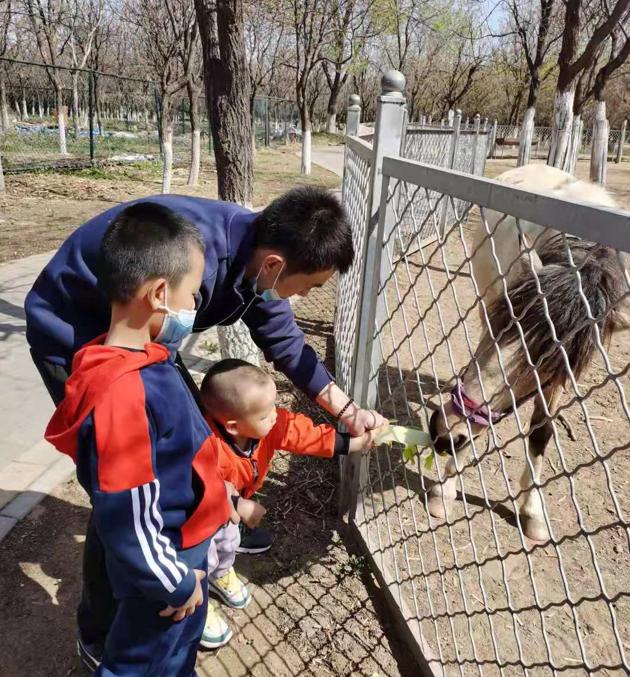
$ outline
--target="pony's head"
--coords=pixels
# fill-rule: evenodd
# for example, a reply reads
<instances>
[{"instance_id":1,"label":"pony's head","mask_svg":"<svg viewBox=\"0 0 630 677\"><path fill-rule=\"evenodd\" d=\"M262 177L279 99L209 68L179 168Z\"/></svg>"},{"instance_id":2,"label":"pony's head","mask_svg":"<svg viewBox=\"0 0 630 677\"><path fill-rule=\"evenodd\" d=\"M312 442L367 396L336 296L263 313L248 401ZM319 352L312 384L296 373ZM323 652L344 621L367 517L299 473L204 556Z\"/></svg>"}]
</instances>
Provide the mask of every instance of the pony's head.
<instances>
[{"instance_id":1,"label":"pony's head","mask_svg":"<svg viewBox=\"0 0 630 677\"><path fill-rule=\"evenodd\" d=\"M491 422L497 422L503 415L491 411L484 405L479 403L465 391L464 383L458 379L456 384L452 391L450 400L442 407L433 413L430 420L429 430L436 451L440 453L445 452L451 454L458 452L487 428Z\"/></svg>"}]
</instances>

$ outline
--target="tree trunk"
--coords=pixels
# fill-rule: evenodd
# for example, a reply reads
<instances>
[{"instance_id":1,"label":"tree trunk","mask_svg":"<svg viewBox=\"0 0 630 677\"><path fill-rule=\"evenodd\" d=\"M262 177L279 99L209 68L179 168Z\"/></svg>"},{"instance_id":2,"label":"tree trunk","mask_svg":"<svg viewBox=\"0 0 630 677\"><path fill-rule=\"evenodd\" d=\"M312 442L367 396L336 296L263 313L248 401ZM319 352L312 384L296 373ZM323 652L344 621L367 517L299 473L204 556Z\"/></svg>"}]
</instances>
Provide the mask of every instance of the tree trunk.
<instances>
[{"instance_id":1,"label":"tree trunk","mask_svg":"<svg viewBox=\"0 0 630 677\"><path fill-rule=\"evenodd\" d=\"M337 134L337 126L336 122L337 114L336 112L328 112L327 117L326 130L328 134Z\"/></svg>"},{"instance_id":2,"label":"tree trunk","mask_svg":"<svg viewBox=\"0 0 630 677\"><path fill-rule=\"evenodd\" d=\"M172 177L173 163L173 123L169 105L163 99L161 122L163 169L162 194L170 193Z\"/></svg>"},{"instance_id":3,"label":"tree trunk","mask_svg":"<svg viewBox=\"0 0 630 677\"><path fill-rule=\"evenodd\" d=\"M574 89L570 89L562 91L559 90L555 93L551 144L547 164L561 169L565 168L567 160L567 152L570 144L573 115Z\"/></svg>"},{"instance_id":4,"label":"tree trunk","mask_svg":"<svg viewBox=\"0 0 630 677\"><path fill-rule=\"evenodd\" d=\"M44 114L43 105L41 95L39 92L37 96L38 112L38 116L41 120L42 119Z\"/></svg>"},{"instance_id":5,"label":"tree trunk","mask_svg":"<svg viewBox=\"0 0 630 677\"><path fill-rule=\"evenodd\" d=\"M187 87L190 105L191 139L191 161L187 185L197 185L199 180L200 168L201 146L201 134L199 110L199 93L189 84Z\"/></svg>"},{"instance_id":6,"label":"tree trunk","mask_svg":"<svg viewBox=\"0 0 630 677\"><path fill-rule=\"evenodd\" d=\"M27 104L25 92L23 90L22 95L21 105L22 111L22 119L26 121L27 120L29 119L28 107Z\"/></svg>"},{"instance_id":7,"label":"tree trunk","mask_svg":"<svg viewBox=\"0 0 630 677\"><path fill-rule=\"evenodd\" d=\"M567 155L563 169L569 173L575 174L577 162L582 144L582 137L583 123L580 115L574 115L573 118L569 144L567 152Z\"/></svg>"},{"instance_id":8,"label":"tree trunk","mask_svg":"<svg viewBox=\"0 0 630 677\"><path fill-rule=\"evenodd\" d=\"M60 154L64 155L67 154L66 135L66 126L65 113L63 103L63 92L61 86L57 85L56 90L56 101L58 125L59 149Z\"/></svg>"},{"instance_id":9,"label":"tree trunk","mask_svg":"<svg viewBox=\"0 0 630 677\"><path fill-rule=\"evenodd\" d=\"M260 367L259 353L258 348L252 340L247 326L240 320L233 325L217 327L218 341L222 359L229 358L241 359Z\"/></svg>"},{"instance_id":10,"label":"tree trunk","mask_svg":"<svg viewBox=\"0 0 630 677\"><path fill-rule=\"evenodd\" d=\"M534 129L535 108L528 108L525 113L519 139L519 153L517 166L527 165L529 162Z\"/></svg>"},{"instance_id":11,"label":"tree trunk","mask_svg":"<svg viewBox=\"0 0 630 677\"><path fill-rule=\"evenodd\" d=\"M0 154L0 193L4 193L6 188L5 185L4 175L3 170L2 161L2 157Z\"/></svg>"},{"instance_id":12,"label":"tree trunk","mask_svg":"<svg viewBox=\"0 0 630 677\"><path fill-rule=\"evenodd\" d=\"M250 108L250 81L245 50L242 0L194 0L204 56L204 74L207 108L210 116L217 173L219 199L237 202L246 206L251 205L253 200L253 182L252 123Z\"/></svg>"},{"instance_id":13,"label":"tree trunk","mask_svg":"<svg viewBox=\"0 0 630 677\"><path fill-rule=\"evenodd\" d=\"M608 146L609 126L606 116L606 105L604 100L596 101L596 107L591 146L590 169L590 180L602 185L606 185L606 175Z\"/></svg>"},{"instance_id":14,"label":"tree trunk","mask_svg":"<svg viewBox=\"0 0 630 677\"><path fill-rule=\"evenodd\" d=\"M4 69L0 63L0 126L4 131L8 131L10 126L9 110L7 102L6 89L5 74Z\"/></svg>"},{"instance_id":15,"label":"tree trunk","mask_svg":"<svg viewBox=\"0 0 630 677\"><path fill-rule=\"evenodd\" d=\"M312 126L310 117L306 111L303 111L301 116L302 120L302 142L301 165L301 173L307 175L311 174L312 167L311 138Z\"/></svg>"},{"instance_id":16,"label":"tree trunk","mask_svg":"<svg viewBox=\"0 0 630 677\"><path fill-rule=\"evenodd\" d=\"M72 108L73 114L73 122L75 139L79 138L80 129L79 112L79 103L78 80L78 73L74 73L72 77L73 95L73 104Z\"/></svg>"}]
</instances>

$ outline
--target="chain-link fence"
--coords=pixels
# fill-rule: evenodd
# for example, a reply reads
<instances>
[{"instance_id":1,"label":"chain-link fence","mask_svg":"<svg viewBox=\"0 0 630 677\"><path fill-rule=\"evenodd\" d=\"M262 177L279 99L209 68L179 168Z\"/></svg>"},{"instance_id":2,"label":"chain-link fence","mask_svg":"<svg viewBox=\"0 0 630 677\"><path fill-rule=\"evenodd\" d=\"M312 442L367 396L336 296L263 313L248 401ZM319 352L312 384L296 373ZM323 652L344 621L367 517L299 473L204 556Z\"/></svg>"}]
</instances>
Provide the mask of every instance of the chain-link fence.
<instances>
[{"instance_id":1,"label":"chain-link fence","mask_svg":"<svg viewBox=\"0 0 630 677\"><path fill-rule=\"evenodd\" d=\"M431 165L450 168L475 175L483 175L491 141L491 131L482 129L479 119L473 129L461 130L461 114L457 113L454 119L452 127L437 128L407 127L402 152L404 157ZM419 243L425 243L435 237L435 231L427 225L421 234L415 230L418 223L424 223L424 216L432 209L431 202L436 197L418 192L413 198L413 219L410 211L406 210L398 241L402 251L408 251L410 243L415 246ZM443 226L451 217L449 206L445 204L444 212L439 219ZM408 200L411 196L401 194L399 198L401 203ZM458 204L458 209L464 207Z\"/></svg>"},{"instance_id":2,"label":"chain-link fence","mask_svg":"<svg viewBox=\"0 0 630 677\"><path fill-rule=\"evenodd\" d=\"M3 89L0 93L0 152L5 173L35 169L88 167L103 161L126 163L161 162L161 120L163 104L157 84L149 80L123 77L86 70L57 67L0 59ZM209 159L212 150L206 102L202 91L194 104L183 90L168 103L173 129L173 160L176 165L186 166L191 162L193 118L199 131L202 162ZM300 135L297 125L297 110L293 101L257 96L253 105L255 137L257 145L270 145L299 139ZM193 104L197 112L191 116Z\"/></svg>"},{"instance_id":3,"label":"chain-link fence","mask_svg":"<svg viewBox=\"0 0 630 677\"><path fill-rule=\"evenodd\" d=\"M465 675L626 674L630 671L630 411L625 393L630 384L630 345L620 332L630 300L630 278L620 252L630 252L630 215L611 209L610 199L598 186L573 184L551 167L544 172L549 190L564 185L553 197L528 191L533 171L540 187L540 168L518 168L498 182L394 157L374 158L371 171L382 176L378 222L369 241L362 287L351 289L352 302L339 296L345 313L362 310L358 334L349 341L354 367L353 393L363 406L375 407L398 424L419 426L431 433L437 451L382 447L362 457L356 483L343 487L356 493L348 524L364 550L425 674ZM420 234L430 223L436 240L401 256L398 243L410 213ZM416 216L415 205L420 193L431 206L429 213ZM449 204L453 219L441 226L444 205ZM380 124L381 134L393 132Z\"/></svg>"}]
</instances>

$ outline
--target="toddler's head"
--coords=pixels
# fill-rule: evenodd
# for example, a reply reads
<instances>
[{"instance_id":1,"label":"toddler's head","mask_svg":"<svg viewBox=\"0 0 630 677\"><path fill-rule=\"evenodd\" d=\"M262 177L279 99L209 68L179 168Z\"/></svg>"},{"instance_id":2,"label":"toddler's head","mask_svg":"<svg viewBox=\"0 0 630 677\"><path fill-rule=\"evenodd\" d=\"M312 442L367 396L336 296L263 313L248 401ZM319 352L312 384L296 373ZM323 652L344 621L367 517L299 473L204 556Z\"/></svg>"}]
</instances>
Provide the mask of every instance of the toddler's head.
<instances>
[{"instance_id":1,"label":"toddler's head","mask_svg":"<svg viewBox=\"0 0 630 677\"><path fill-rule=\"evenodd\" d=\"M205 375L201 387L202 401L207 417L216 420L232 436L260 439L266 436L272 429L276 421L276 388L273 379L260 368L240 359L225 359L212 366Z\"/></svg>"}]
</instances>

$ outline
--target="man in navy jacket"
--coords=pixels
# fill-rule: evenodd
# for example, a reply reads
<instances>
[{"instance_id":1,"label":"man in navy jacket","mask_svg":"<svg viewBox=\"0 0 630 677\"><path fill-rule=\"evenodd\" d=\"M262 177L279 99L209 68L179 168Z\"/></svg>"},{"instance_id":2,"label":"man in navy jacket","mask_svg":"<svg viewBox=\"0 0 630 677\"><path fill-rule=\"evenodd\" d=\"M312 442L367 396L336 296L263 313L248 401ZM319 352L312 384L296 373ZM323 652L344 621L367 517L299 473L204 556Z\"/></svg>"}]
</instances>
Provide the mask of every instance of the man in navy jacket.
<instances>
[{"instance_id":1,"label":"man in navy jacket","mask_svg":"<svg viewBox=\"0 0 630 677\"><path fill-rule=\"evenodd\" d=\"M344 273L352 264L354 252L350 227L343 207L330 192L313 187L302 187L287 192L257 214L232 203L186 196L168 195L144 198L168 207L198 227L206 243L204 279L200 291L201 297L195 323L195 332L217 325L230 325L242 319L267 360L286 375L293 383L343 423L356 436L384 421L377 413L361 409L339 388L296 324L288 297L295 295L306 296L313 287L320 287L336 272ZM27 337L34 361L55 403L63 398L65 380L70 371L73 356L84 344L107 331L110 318L109 305L97 285L97 258L103 234L116 215L131 203L114 207L95 217L79 228L67 239L36 280L26 299ZM80 634L84 644L99 646L108 628L112 602L103 565L102 548L93 528L88 528L84 557L84 593L79 612Z\"/></svg>"}]
</instances>

